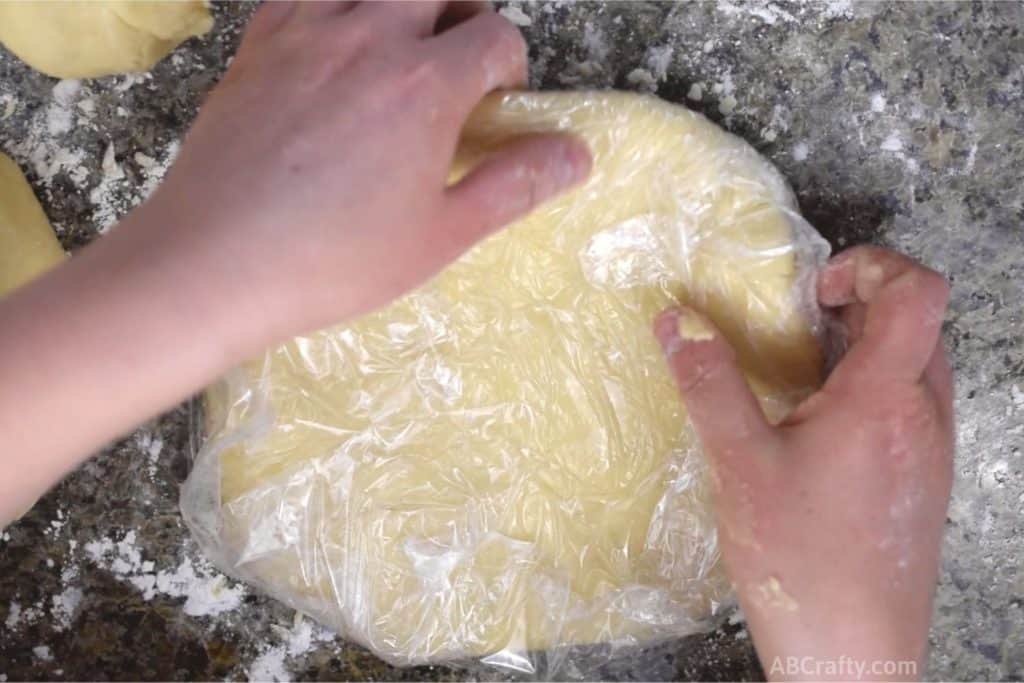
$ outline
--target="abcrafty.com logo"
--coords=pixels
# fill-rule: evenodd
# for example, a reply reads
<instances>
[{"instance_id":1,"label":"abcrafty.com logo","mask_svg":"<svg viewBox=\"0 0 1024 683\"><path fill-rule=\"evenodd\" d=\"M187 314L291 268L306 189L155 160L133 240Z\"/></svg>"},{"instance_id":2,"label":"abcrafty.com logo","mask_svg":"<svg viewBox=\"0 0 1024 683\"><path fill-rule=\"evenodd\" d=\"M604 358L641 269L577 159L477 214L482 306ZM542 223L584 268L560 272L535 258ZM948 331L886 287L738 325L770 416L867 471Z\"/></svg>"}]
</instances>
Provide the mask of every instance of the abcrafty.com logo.
<instances>
[{"instance_id":1,"label":"abcrafty.com logo","mask_svg":"<svg viewBox=\"0 0 1024 683\"><path fill-rule=\"evenodd\" d=\"M799 657L790 657L775 657L768 672L769 679L776 676L793 676L826 678L838 678L852 680L883 677L896 680L917 680L917 662L906 660L863 660L842 656L836 659L823 659L809 656Z\"/></svg>"}]
</instances>

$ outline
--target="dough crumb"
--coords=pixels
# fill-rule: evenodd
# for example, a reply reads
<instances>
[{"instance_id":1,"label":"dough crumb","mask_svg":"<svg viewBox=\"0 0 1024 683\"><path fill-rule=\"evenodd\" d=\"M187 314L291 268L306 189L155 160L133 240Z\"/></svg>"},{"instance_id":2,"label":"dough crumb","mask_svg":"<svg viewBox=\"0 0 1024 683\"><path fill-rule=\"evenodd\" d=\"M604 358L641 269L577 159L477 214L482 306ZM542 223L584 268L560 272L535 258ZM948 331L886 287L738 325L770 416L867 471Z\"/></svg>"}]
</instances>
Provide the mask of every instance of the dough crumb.
<instances>
[{"instance_id":1,"label":"dough crumb","mask_svg":"<svg viewBox=\"0 0 1024 683\"><path fill-rule=\"evenodd\" d=\"M715 335L714 332L700 316L690 311L684 311L679 314L677 321L677 331L680 338L686 341L706 341L714 339Z\"/></svg>"},{"instance_id":2,"label":"dough crumb","mask_svg":"<svg viewBox=\"0 0 1024 683\"><path fill-rule=\"evenodd\" d=\"M688 99L695 101L700 101L703 96L703 91L702 87L699 83L695 83L691 85L687 94Z\"/></svg>"},{"instance_id":3,"label":"dough crumb","mask_svg":"<svg viewBox=\"0 0 1024 683\"><path fill-rule=\"evenodd\" d=\"M880 144L880 149L885 151L898 152L902 150L903 144L901 139L898 133L893 132Z\"/></svg>"},{"instance_id":4,"label":"dough crumb","mask_svg":"<svg viewBox=\"0 0 1024 683\"><path fill-rule=\"evenodd\" d=\"M724 115L731 114L735 109L738 103L735 97L727 94L720 102L718 106L718 111Z\"/></svg>"},{"instance_id":5,"label":"dough crumb","mask_svg":"<svg viewBox=\"0 0 1024 683\"><path fill-rule=\"evenodd\" d=\"M532 25L532 19L517 6L513 5L502 8L498 13L517 26L524 27Z\"/></svg>"},{"instance_id":6,"label":"dough crumb","mask_svg":"<svg viewBox=\"0 0 1024 683\"><path fill-rule=\"evenodd\" d=\"M644 89L652 91L656 90L657 84L655 79L650 72L645 69L640 68L636 68L627 75L627 81L632 85L638 86Z\"/></svg>"},{"instance_id":7,"label":"dough crumb","mask_svg":"<svg viewBox=\"0 0 1024 683\"><path fill-rule=\"evenodd\" d=\"M757 587L758 593L761 600L765 606L792 612L798 610L799 606L795 600L785 592L781 584L773 575Z\"/></svg>"}]
</instances>

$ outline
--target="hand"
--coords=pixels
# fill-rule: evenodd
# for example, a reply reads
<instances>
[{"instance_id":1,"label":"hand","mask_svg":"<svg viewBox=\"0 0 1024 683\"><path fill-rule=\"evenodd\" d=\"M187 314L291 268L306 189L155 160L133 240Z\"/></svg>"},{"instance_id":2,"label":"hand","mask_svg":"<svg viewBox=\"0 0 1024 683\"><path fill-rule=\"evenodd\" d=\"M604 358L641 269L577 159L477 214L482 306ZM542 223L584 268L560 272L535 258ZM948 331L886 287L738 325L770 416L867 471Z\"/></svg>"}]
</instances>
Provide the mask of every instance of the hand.
<instances>
[{"instance_id":1,"label":"hand","mask_svg":"<svg viewBox=\"0 0 1024 683\"><path fill-rule=\"evenodd\" d=\"M185 398L237 362L288 336L342 321L381 305L423 282L481 238L587 175L591 157L581 142L563 135L532 136L494 153L454 187L445 186L459 132L469 113L486 92L524 83L526 50L516 28L478 3L458 4L424 0L410 3L348 2L265 3L253 18L233 64L200 113L164 183L149 200L104 237L76 253L69 261L0 301L0 453L0 524L22 512L49 486L96 448L143 420Z\"/></svg>"},{"instance_id":2,"label":"hand","mask_svg":"<svg viewBox=\"0 0 1024 683\"><path fill-rule=\"evenodd\" d=\"M460 129L473 108L488 91L523 85L526 77L526 47L515 26L481 4L428 1L402 3L352 2L265 3L253 18L231 67L202 109L171 172L143 211L154 245L188 262L192 277L203 280L205 296L220 297L235 313L229 329L255 336L247 349L253 352L277 339L331 324L381 306L425 281L481 238L587 176L591 158L583 143L563 134L527 137L490 158L454 187L445 187ZM438 23L451 27L435 34ZM252 333L254 322L266 327Z\"/></svg>"},{"instance_id":3,"label":"hand","mask_svg":"<svg viewBox=\"0 0 1024 683\"><path fill-rule=\"evenodd\" d=\"M921 667L925 653L945 515L951 485L953 444L951 371L939 338L948 289L942 277L900 255L875 247L856 247L837 256L819 273L818 296L822 305L836 310L848 335L848 350L822 387L780 425L769 425L734 361L732 349L703 316L688 310L667 311L654 323L692 421L711 464L723 562L735 586L766 673L771 678L915 678L924 672L871 670L872 662L910 661ZM713 333L710 338L679 339L678 316L687 316ZM844 670L785 671L786 657L810 657L821 666L847 666Z\"/></svg>"}]
</instances>

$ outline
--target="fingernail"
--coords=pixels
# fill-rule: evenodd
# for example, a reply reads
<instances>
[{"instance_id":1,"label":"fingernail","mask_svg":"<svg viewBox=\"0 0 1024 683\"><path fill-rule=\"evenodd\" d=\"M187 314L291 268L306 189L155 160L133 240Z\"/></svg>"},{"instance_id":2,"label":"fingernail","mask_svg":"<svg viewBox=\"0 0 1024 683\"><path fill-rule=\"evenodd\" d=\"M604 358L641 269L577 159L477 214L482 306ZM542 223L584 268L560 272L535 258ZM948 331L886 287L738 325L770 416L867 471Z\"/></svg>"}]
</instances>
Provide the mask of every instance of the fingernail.
<instances>
[{"instance_id":1,"label":"fingernail","mask_svg":"<svg viewBox=\"0 0 1024 683\"><path fill-rule=\"evenodd\" d=\"M865 303L870 302L878 292L882 285L884 277L884 272L882 267L875 263L869 263L861 266L857 271L855 285L855 289L858 299Z\"/></svg>"},{"instance_id":2,"label":"fingernail","mask_svg":"<svg viewBox=\"0 0 1024 683\"><path fill-rule=\"evenodd\" d=\"M855 301L855 296L850 290L850 281L855 275L855 261L849 256L850 252L844 252L827 263L818 274L818 295L820 303L825 306L834 307L847 305Z\"/></svg>"},{"instance_id":3,"label":"fingernail","mask_svg":"<svg viewBox=\"0 0 1024 683\"><path fill-rule=\"evenodd\" d=\"M855 250L848 249L831 257L828 261L826 268L839 268L852 261L855 255Z\"/></svg>"},{"instance_id":4,"label":"fingernail","mask_svg":"<svg viewBox=\"0 0 1024 683\"><path fill-rule=\"evenodd\" d=\"M574 185L586 179L590 172L592 164L591 154L585 142L577 138L572 138L565 141L562 148L562 155L557 182L563 188Z\"/></svg>"}]
</instances>

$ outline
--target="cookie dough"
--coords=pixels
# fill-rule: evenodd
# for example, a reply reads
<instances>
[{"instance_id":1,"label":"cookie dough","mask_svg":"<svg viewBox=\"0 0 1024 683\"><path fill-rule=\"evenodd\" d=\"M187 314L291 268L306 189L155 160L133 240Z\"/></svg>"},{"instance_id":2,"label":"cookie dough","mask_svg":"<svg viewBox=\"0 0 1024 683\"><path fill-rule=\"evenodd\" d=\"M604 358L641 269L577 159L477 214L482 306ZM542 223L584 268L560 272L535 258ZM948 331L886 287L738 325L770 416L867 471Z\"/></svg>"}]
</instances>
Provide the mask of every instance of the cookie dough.
<instances>
[{"instance_id":1,"label":"cookie dough","mask_svg":"<svg viewBox=\"0 0 1024 683\"><path fill-rule=\"evenodd\" d=\"M571 645L643 643L704 629L731 592L719 564L705 465L651 329L653 317L667 306L683 301L706 312L733 343L769 415L777 420L821 380L822 359L816 339L809 275L828 249L798 214L793 196L775 169L743 142L691 111L648 97L616 92L510 93L491 97L476 111L464 131L453 180L511 138L532 132L569 129L587 140L595 156L594 172L585 186L551 202L479 245L421 289L354 323L292 340L231 373L206 395L207 439L183 493L183 514L205 550L223 570L255 585L398 664L474 657L522 670L536 670L531 652Z\"/></svg>"},{"instance_id":2,"label":"cookie dough","mask_svg":"<svg viewBox=\"0 0 1024 683\"><path fill-rule=\"evenodd\" d=\"M214 24L205 3L198 0L64 0L56 1L0 2L0 43L35 69L58 78L89 78L121 73L147 71L180 43L190 37L205 34Z\"/></svg>"},{"instance_id":3,"label":"cookie dough","mask_svg":"<svg viewBox=\"0 0 1024 683\"><path fill-rule=\"evenodd\" d=\"M0 152L0 296L31 279L63 259L64 253L51 228L49 222L31 189L15 163Z\"/></svg>"}]
</instances>

